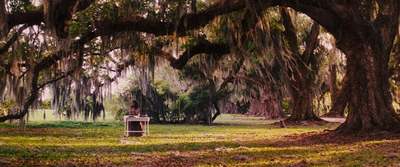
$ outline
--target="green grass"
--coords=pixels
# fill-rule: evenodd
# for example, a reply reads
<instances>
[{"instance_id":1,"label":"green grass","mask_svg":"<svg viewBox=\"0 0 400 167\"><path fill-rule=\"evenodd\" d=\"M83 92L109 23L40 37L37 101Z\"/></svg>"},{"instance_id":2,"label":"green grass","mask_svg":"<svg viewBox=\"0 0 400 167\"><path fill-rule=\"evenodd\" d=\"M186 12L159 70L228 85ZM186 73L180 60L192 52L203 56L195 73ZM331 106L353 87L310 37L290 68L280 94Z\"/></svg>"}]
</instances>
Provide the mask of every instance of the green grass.
<instances>
[{"instance_id":1,"label":"green grass","mask_svg":"<svg viewBox=\"0 0 400 167\"><path fill-rule=\"evenodd\" d=\"M151 134L147 137L135 138L123 138L123 126L121 122L109 121L93 123L65 121L30 122L25 129L19 129L15 125L5 124L0 124L0 166L100 166L229 166L286 166L298 164L305 164L310 166L400 166L399 153L400 139L358 140L342 144L312 140L314 135L326 129L334 129L338 124L330 124L322 126L297 126L285 128L280 128L270 125L271 121L266 121L259 118L234 115L223 115L214 126L192 125L150 125Z\"/></svg>"}]
</instances>

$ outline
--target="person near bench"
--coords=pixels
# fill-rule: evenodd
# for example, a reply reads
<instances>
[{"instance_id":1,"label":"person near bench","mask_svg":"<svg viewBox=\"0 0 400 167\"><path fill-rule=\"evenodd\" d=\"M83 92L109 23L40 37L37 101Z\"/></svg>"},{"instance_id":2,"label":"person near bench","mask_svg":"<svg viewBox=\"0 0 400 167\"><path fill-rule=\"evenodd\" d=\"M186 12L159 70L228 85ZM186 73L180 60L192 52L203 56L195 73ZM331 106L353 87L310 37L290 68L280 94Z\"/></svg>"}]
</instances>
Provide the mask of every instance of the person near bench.
<instances>
[{"instance_id":1,"label":"person near bench","mask_svg":"<svg viewBox=\"0 0 400 167\"><path fill-rule=\"evenodd\" d=\"M128 116L136 117L140 117L140 115L141 111L137 102L138 101L133 101L131 106L128 112ZM128 130L131 131L143 131L143 124L140 122L128 122ZM128 136L143 136L143 132L128 132Z\"/></svg>"}]
</instances>

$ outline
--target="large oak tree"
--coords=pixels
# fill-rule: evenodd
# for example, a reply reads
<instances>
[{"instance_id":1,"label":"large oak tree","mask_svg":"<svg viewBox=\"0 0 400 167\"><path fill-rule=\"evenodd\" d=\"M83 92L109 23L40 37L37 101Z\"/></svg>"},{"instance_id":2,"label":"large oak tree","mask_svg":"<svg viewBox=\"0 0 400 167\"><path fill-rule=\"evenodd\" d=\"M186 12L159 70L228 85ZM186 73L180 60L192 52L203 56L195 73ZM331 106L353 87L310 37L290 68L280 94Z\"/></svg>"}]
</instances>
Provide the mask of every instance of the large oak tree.
<instances>
[{"instance_id":1,"label":"large oak tree","mask_svg":"<svg viewBox=\"0 0 400 167\"><path fill-rule=\"evenodd\" d=\"M194 13L183 14L173 21L168 21L145 17L141 15L132 15L128 17L120 17L113 20L109 19L96 20L88 31L75 38L70 46L69 51L75 52L86 43L99 36L129 31L149 33L157 36L174 34L181 37L191 30L201 28L218 16L247 8L247 3L254 3L259 8L266 8L274 6L290 7L309 16L323 27L336 38L337 46L346 54L347 62L348 87L344 87L341 91L349 91L349 97L341 103L347 103L349 110L349 114L345 123L339 128L339 132L400 131L400 118L395 114L392 104L392 99L389 87L389 69L388 65L390 53L393 46L394 38L398 31L400 14L400 2L396 0L249 0L220 0L207 8ZM36 25L45 24L54 31L60 40L66 36L66 24L76 12L84 10L95 2L88 0L58 0L49 5L49 1L45 1L47 5L23 11L13 12L7 12L4 7L0 7L0 25L3 34L7 34L9 30L18 25ZM16 114L1 117L0 121L21 117L27 113L32 101L38 97L39 90L38 76L42 71L64 58L66 50L60 49L42 60L33 68L32 90L31 95L27 98L22 111ZM175 63L179 63L181 59L171 59ZM1 0L0 5L4 5L7 1ZM51 18L55 13L56 17Z\"/></svg>"}]
</instances>

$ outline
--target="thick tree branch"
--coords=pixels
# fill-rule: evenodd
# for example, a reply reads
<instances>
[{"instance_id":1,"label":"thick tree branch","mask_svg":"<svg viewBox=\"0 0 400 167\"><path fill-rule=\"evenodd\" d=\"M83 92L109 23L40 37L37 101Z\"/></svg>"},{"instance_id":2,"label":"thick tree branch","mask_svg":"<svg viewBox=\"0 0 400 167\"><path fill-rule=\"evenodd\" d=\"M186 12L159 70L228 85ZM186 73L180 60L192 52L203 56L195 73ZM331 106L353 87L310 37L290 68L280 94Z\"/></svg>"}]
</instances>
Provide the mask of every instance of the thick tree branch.
<instances>
[{"instance_id":1,"label":"thick tree branch","mask_svg":"<svg viewBox=\"0 0 400 167\"><path fill-rule=\"evenodd\" d=\"M118 20L102 20L95 23L98 35L107 35L124 31L134 31L150 33L157 35L170 35L174 33L181 35L185 34L187 31L203 27L216 17L225 14L233 12L245 8L245 0L230 0L232 1L221 0L205 10L194 13L186 14L181 17L178 22L165 22L139 16L135 16L128 18L121 18ZM20 24L34 25L38 25L46 21L43 7L42 7L35 10L21 13L12 13L7 15L7 19L9 27L13 27ZM80 0L79 4L75 12L87 8L94 0ZM64 21L58 20L56 21L64 23L66 18L67 19L71 19L69 15L62 17ZM74 4L68 1L70 0L65 0L60 4Z\"/></svg>"},{"instance_id":2,"label":"thick tree branch","mask_svg":"<svg viewBox=\"0 0 400 167\"><path fill-rule=\"evenodd\" d=\"M390 4L385 4L384 8L386 8L386 10L379 13L377 17L374 21L374 26L376 27L380 34L383 40L383 47L384 45L386 52L390 52L393 46L393 42L399 30L400 12L400 1L396 0L388 0L389 2L388 3Z\"/></svg>"},{"instance_id":3,"label":"thick tree branch","mask_svg":"<svg viewBox=\"0 0 400 167\"><path fill-rule=\"evenodd\" d=\"M300 50L297 35L296 33L297 31L294 26L293 22L289 13L287 9L285 8L281 8L281 11L282 21L285 28L284 34L289 44L289 48L293 54L293 56L297 62L295 63L299 63L303 64L307 66L310 62L310 57L314 55L313 54L314 50L318 47L319 42L318 38L320 30L320 26L316 23L313 24L306 40L306 44L305 49L303 53L300 53Z\"/></svg>"},{"instance_id":4,"label":"thick tree branch","mask_svg":"<svg viewBox=\"0 0 400 167\"><path fill-rule=\"evenodd\" d=\"M9 27L10 28L21 24L30 25L40 25L44 20L44 15L42 9L40 9L42 8L27 12L19 12L8 14L7 19Z\"/></svg>"},{"instance_id":5,"label":"thick tree branch","mask_svg":"<svg viewBox=\"0 0 400 167\"><path fill-rule=\"evenodd\" d=\"M215 56L218 57L222 56L222 55L230 53L230 49L229 45L220 43L212 43L207 40L203 39L200 39L197 44L189 48L181 55L180 55L178 59L171 59L170 57L171 65L171 66L177 69L179 69L183 68L190 59L196 55L201 54L210 54Z\"/></svg>"},{"instance_id":6,"label":"thick tree branch","mask_svg":"<svg viewBox=\"0 0 400 167\"><path fill-rule=\"evenodd\" d=\"M7 20L7 24L9 28L22 24L29 25L39 25L44 22L46 21L46 15L48 11L42 6L35 9L25 12L17 12L11 13L6 16ZM67 10L69 11L64 11L63 15L59 15L61 16L57 18L54 18L59 20L55 20L61 24L55 26L63 26L62 29L64 30L65 23L69 20L70 20L74 12L75 13L81 11L89 7L94 1L95 0L64 0L59 3L59 7L55 10ZM58 12L63 12L63 11L55 11Z\"/></svg>"},{"instance_id":7,"label":"thick tree branch","mask_svg":"<svg viewBox=\"0 0 400 167\"><path fill-rule=\"evenodd\" d=\"M14 42L18 39L19 36L22 32L24 30L29 26L25 25L23 26L16 31L11 37L12 38L8 39L6 43L0 47L0 56L6 52L7 52L11 45L15 43Z\"/></svg>"},{"instance_id":8,"label":"thick tree branch","mask_svg":"<svg viewBox=\"0 0 400 167\"><path fill-rule=\"evenodd\" d=\"M281 8L281 15L283 24L285 28L284 34L288 41L290 50L293 54L293 55L298 56L300 55L300 50L297 36L296 32L297 32L293 23L289 12L288 9L284 8Z\"/></svg>"},{"instance_id":9,"label":"thick tree branch","mask_svg":"<svg viewBox=\"0 0 400 167\"><path fill-rule=\"evenodd\" d=\"M211 21L218 16L236 11L245 8L246 4L243 0L221 0L216 3L207 9L200 11L196 13L191 13L183 15L177 22L168 22L156 20L139 16L133 16L129 18L122 18L116 21L114 20L106 20L98 21L95 25L98 30L98 34L106 35L111 34L116 32L131 31L135 31L149 33L157 35L170 35L174 34L181 35L185 35L187 31L197 29L206 25Z\"/></svg>"},{"instance_id":10,"label":"thick tree branch","mask_svg":"<svg viewBox=\"0 0 400 167\"><path fill-rule=\"evenodd\" d=\"M330 32L336 36L341 32L338 32L339 28L339 27L343 25L343 20L339 17L348 13L341 11L335 10L335 8L338 8L338 1L337 3L333 1L327 0L285 0L283 1L278 1L279 5L292 8L293 9L307 15L317 22Z\"/></svg>"},{"instance_id":11,"label":"thick tree branch","mask_svg":"<svg viewBox=\"0 0 400 167\"><path fill-rule=\"evenodd\" d=\"M64 0L60 1L50 0L44 0L44 14L46 25L49 28L55 33L57 37L62 38L66 38L68 35L68 30L66 27L69 20L71 20L74 13L78 12L87 8L91 5L94 0Z\"/></svg>"},{"instance_id":12,"label":"thick tree branch","mask_svg":"<svg viewBox=\"0 0 400 167\"><path fill-rule=\"evenodd\" d=\"M185 14L176 22L167 22L141 17L143 16L135 16L128 18L122 18L118 20L102 20L95 23L98 35L108 35L116 32L131 31L135 31L149 33L157 35L173 35L171 34L184 35L188 31L200 28L206 25L215 18L219 16L241 10L247 7L245 0L220 0L209 8L196 13ZM280 5L291 7L308 15L314 19L330 31L335 32L338 26L335 13L330 12L327 4L328 0L289 0L285 1L277 0L267 0L263 1L257 0L251 0L247 3L254 4L258 8L254 10L260 11L269 7Z\"/></svg>"},{"instance_id":13,"label":"thick tree branch","mask_svg":"<svg viewBox=\"0 0 400 167\"><path fill-rule=\"evenodd\" d=\"M293 8L308 15L325 27L329 31L334 32L338 26L337 22L337 16L332 12L329 9L330 4L328 0L288 0L284 1L280 0L267 0L263 1L257 0L251 0L248 2L245 0L220 0L207 9L194 13L185 14L176 22L166 22L140 16L133 16L129 18L121 18L117 20L101 20L96 22L95 26L97 30L96 32L99 36L104 35L109 35L117 32L132 31L143 32L158 35L171 35L175 33L178 35L185 35L187 31L188 31L200 28L206 25L215 18L219 16L241 10L247 7L245 3L256 4L257 10L279 5ZM25 13L14 13L10 14L8 19L10 27L21 24L38 25L42 22L44 22L44 16L42 8L34 11L30 11ZM86 2L91 0L81 0ZM81 3L86 5L91 3Z\"/></svg>"},{"instance_id":14,"label":"thick tree branch","mask_svg":"<svg viewBox=\"0 0 400 167\"><path fill-rule=\"evenodd\" d=\"M229 44L225 43L212 43L205 39L201 39L194 45L189 48L177 59L171 56L167 59L171 62L172 67L179 69L183 68L186 63L193 57L198 54L208 54L218 58L225 54L229 54L232 48ZM259 5L258 1L248 1L246 12L244 13L243 18L241 23L242 29L242 35L239 43L243 43L243 41L248 41L250 37L248 33L255 27L261 17L263 11L267 5L263 6ZM243 63L243 59L241 56L239 62ZM235 67L238 71L241 67ZM226 80L232 80L233 78L231 75L230 79ZM227 83L223 85L223 87L229 82L223 82ZM241 44L236 44L239 45Z\"/></svg>"},{"instance_id":15,"label":"thick tree branch","mask_svg":"<svg viewBox=\"0 0 400 167\"><path fill-rule=\"evenodd\" d=\"M303 53L303 56L309 56L313 55L314 50L319 46L319 42L318 37L320 33L320 27L318 23L314 23L311 28L311 30L306 40L306 47Z\"/></svg>"}]
</instances>

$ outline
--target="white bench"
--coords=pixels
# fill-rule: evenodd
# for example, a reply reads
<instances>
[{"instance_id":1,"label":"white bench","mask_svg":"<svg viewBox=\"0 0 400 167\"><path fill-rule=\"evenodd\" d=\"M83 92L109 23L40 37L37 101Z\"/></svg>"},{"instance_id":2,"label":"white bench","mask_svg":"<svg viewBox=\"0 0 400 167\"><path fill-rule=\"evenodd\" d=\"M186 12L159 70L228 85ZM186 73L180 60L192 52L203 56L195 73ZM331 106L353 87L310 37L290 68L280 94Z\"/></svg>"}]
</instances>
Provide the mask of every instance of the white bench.
<instances>
[{"instance_id":1,"label":"white bench","mask_svg":"<svg viewBox=\"0 0 400 167\"><path fill-rule=\"evenodd\" d=\"M149 129L149 125L150 117L141 117L129 115L125 115L127 116L124 116L125 130L125 135L128 136L129 136L129 132L139 132L144 133L144 135L148 136L150 134ZM144 129L143 127L142 131L130 131L128 125L129 127L129 122L137 122L144 123Z\"/></svg>"}]
</instances>

